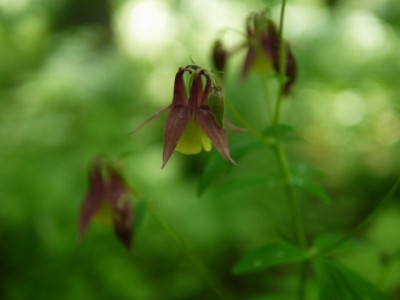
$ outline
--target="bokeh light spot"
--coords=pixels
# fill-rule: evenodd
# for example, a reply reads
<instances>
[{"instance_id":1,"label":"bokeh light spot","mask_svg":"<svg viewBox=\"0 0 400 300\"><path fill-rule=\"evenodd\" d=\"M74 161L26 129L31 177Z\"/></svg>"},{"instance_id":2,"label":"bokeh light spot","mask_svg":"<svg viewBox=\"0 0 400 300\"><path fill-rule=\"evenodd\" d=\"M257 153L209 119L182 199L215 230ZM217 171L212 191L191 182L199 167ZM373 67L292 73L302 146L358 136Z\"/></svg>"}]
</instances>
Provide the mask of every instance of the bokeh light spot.
<instances>
[{"instance_id":1,"label":"bokeh light spot","mask_svg":"<svg viewBox=\"0 0 400 300\"><path fill-rule=\"evenodd\" d=\"M366 110L365 104L362 98L357 94L351 91L345 91L340 93L335 97L333 111L334 116L337 121L341 124L345 126L353 126L361 122L365 114Z\"/></svg>"},{"instance_id":2,"label":"bokeh light spot","mask_svg":"<svg viewBox=\"0 0 400 300\"><path fill-rule=\"evenodd\" d=\"M142 56L140 57L152 56L163 50L165 45L172 40L175 33L175 26L170 9L161 1L152 0L135 2L131 1L122 7L118 18L117 19L117 28L124 47L128 52L134 56Z\"/></svg>"}]
</instances>

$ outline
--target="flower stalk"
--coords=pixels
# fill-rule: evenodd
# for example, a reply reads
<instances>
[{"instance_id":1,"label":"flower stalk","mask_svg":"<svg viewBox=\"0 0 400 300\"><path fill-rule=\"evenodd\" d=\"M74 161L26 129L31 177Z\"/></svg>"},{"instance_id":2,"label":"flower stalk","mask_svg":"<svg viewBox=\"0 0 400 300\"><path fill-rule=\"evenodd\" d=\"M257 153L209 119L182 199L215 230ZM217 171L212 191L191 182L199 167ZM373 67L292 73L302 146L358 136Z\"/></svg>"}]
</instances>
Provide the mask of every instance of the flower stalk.
<instances>
[{"instance_id":1,"label":"flower stalk","mask_svg":"<svg viewBox=\"0 0 400 300\"><path fill-rule=\"evenodd\" d=\"M230 299L225 293L216 281L211 275L201 260L176 232L161 216L153 206L150 203L147 207L148 211L153 218L160 226L164 231L167 236L178 246L192 264L214 292L217 297L222 300L228 300Z\"/></svg>"},{"instance_id":2,"label":"flower stalk","mask_svg":"<svg viewBox=\"0 0 400 300\"><path fill-rule=\"evenodd\" d=\"M297 241L303 248L307 249L307 243L304 225L298 200L296 196L294 187L292 183L292 177L285 152L280 141L279 130L276 130L276 142L273 147L283 178L287 197L289 204L295 234ZM286 4L286 0L282 0L280 16L278 36L279 42L279 49L278 53L279 61L279 87L276 102L273 123L274 126L279 125L281 112L281 103L286 93L286 88L291 81L286 78L289 62L292 57L289 53L283 36L284 28L284 23ZM303 300L305 296L305 290L307 279L307 267L308 263L306 261L300 265L299 276L299 284L297 294L297 300Z\"/></svg>"}]
</instances>

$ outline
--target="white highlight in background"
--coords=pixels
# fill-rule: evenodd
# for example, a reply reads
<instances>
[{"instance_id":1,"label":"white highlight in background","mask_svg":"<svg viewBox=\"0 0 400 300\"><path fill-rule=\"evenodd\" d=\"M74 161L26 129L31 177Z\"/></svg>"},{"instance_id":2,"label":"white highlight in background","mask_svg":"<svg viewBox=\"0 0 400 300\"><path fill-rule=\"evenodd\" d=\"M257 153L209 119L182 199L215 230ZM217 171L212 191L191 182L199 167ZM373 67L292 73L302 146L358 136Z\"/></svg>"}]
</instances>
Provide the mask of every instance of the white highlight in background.
<instances>
[{"instance_id":1,"label":"white highlight in background","mask_svg":"<svg viewBox=\"0 0 400 300\"><path fill-rule=\"evenodd\" d=\"M175 24L171 10L162 2L157 0L144 0L140 1L131 1L124 5L118 15L117 20L117 29L123 46L129 53L137 57L152 56L162 52L168 42L173 40L175 35Z\"/></svg>"}]
</instances>

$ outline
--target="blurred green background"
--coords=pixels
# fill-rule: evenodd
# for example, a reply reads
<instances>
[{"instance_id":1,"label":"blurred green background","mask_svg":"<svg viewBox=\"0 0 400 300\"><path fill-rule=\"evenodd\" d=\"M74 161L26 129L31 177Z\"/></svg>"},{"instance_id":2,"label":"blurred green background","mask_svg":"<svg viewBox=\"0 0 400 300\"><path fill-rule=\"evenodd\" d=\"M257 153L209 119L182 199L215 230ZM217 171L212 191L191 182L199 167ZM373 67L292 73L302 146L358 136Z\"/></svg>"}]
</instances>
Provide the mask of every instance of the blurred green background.
<instances>
[{"instance_id":1,"label":"blurred green background","mask_svg":"<svg viewBox=\"0 0 400 300\"><path fill-rule=\"evenodd\" d=\"M80 204L87 187L87 166L94 156L101 153L120 163L128 181L142 198L153 202L155 207L188 243L235 299L271 299L276 294L288 300L296 283L292 266L246 276L231 276L231 267L245 253L268 242L291 235L290 217L282 189L274 180L279 175L271 150L262 148L253 149L239 159L237 168L221 168L201 198L197 194L199 180L210 161L225 166L216 153L185 156L175 153L166 168L161 170L162 137L165 115L132 136L126 135L151 114L171 102L174 76L179 66L189 64L192 58L199 65L211 67L210 54L212 43L219 36L230 48L243 42L245 18L251 12L269 8L273 19L278 20L280 1L146 0L137 1L75 0L0 0L0 299L215 299L214 294L182 253L168 238L150 216L146 216L136 233L133 250L129 253L117 242L109 226L93 223L84 241L77 240L77 220ZM361 220L387 192L400 175L400 2L396 0L288 0L285 33L297 58L299 76L292 95L283 104L283 122L292 126L303 140L286 144L290 159L297 172L311 174L321 182L333 199L333 205L327 206L305 194L299 193L309 238L331 231L346 232ZM398 192L395 198L362 234L367 246L344 254L340 257L349 267L396 298L400 299L400 197ZM265 95L274 100L274 80L267 81L256 74L240 82L239 75L244 55L243 51L229 62L224 92L254 127L262 131L271 120ZM233 154L252 143L250 134L228 132ZM315 297L315 284L311 281L309 295Z\"/></svg>"}]
</instances>

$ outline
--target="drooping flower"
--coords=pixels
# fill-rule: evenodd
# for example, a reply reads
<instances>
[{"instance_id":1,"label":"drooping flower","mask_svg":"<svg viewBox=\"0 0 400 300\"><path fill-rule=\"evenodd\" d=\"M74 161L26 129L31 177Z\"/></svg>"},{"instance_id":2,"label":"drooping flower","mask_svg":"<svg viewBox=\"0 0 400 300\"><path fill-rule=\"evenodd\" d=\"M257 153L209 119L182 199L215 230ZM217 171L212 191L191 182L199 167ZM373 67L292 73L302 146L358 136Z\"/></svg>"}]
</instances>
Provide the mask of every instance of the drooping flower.
<instances>
[{"instance_id":1,"label":"drooping flower","mask_svg":"<svg viewBox=\"0 0 400 300\"><path fill-rule=\"evenodd\" d=\"M237 163L231 158L228 146L226 133L223 127L224 116L223 105L223 97L222 88L213 84L210 73L196 65L187 65L189 66L179 68L175 78L172 104L162 109L151 116L141 125L132 132L133 133L165 111L169 109L169 113L167 117L164 133L163 161L162 168L164 168L174 151L180 152L184 154L197 154L203 150L210 151L213 145L225 160L233 164ZM187 73L191 74L191 80L189 97L186 92L184 74ZM211 98L209 103L210 94L211 92Z\"/></svg>"},{"instance_id":2,"label":"drooping flower","mask_svg":"<svg viewBox=\"0 0 400 300\"><path fill-rule=\"evenodd\" d=\"M167 119L164 134L163 167L166 165L174 150L187 154L194 154L200 152L203 148L208 152L211 148L211 142L224 159L233 164L236 164L230 156L225 130L218 124L213 113L210 108L208 101L209 94L211 90L211 79L209 74L204 70L200 68L195 68L189 97L187 96L183 77L185 72L193 72L188 68L180 68L175 78L174 95L172 104ZM205 77L205 87L203 87L202 77Z\"/></svg>"},{"instance_id":3,"label":"drooping flower","mask_svg":"<svg viewBox=\"0 0 400 300\"><path fill-rule=\"evenodd\" d=\"M266 17L264 12L252 14L248 17L246 27L247 32L248 48L242 71L242 77L245 77L251 69L263 72L267 72L270 70L279 73L280 64L279 53L280 46L279 35L275 25L271 20ZM286 94L290 93L291 88L296 79L297 70L296 66L296 62L290 47L286 42L285 47L286 60L285 69L285 74L287 78L286 82L283 88L283 92Z\"/></svg>"},{"instance_id":4,"label":"drooping flower","mask_svg":"<svg viewBox=\"0 0 400 300\"><path fill-rule=\"evenodd\" d=\"M95 218L104 218L108 221L112 221L114 227L114 231L118 239L125 247L130 248L132 241L132 234L133 220L132 207L129 199L131 194L131 190L124 180L119 170L103 158L97 157L91 165L89 172L89 188L83 201L80 209L79 220L79 235L81 239L84 236L91 221Z\"/></svg>"}]
</instances>

